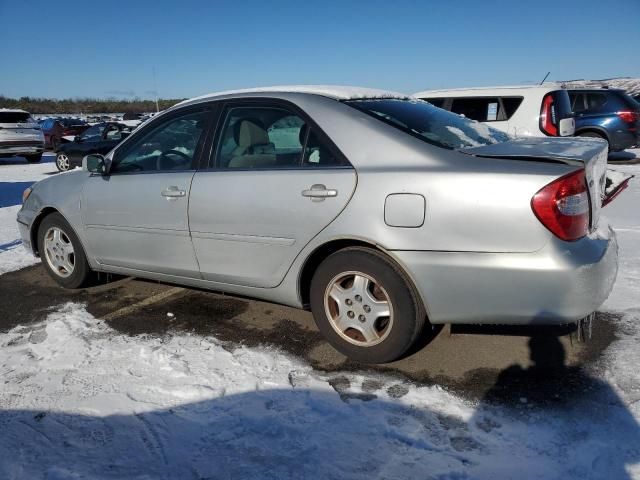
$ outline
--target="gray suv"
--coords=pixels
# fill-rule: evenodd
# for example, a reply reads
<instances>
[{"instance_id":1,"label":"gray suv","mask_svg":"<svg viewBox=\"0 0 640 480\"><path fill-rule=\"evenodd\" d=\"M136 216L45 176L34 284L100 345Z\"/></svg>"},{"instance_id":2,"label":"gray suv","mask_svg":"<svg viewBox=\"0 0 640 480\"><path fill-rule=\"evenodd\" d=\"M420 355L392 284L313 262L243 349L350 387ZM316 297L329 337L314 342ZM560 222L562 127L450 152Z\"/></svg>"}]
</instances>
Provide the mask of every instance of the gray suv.
<instances>
[{"instance_id":1,"label":"gray suv","mask_svg":"<svg viewBox=\"0 0 640 480\"><path fill-rule=\"evenodd\" d=\"M0 109L0 156L23 156L31 163L36 163L41 160L45 145L45 138L40 126L31 116L27 111L15 109Z\"/></svg>"}]
</instances>

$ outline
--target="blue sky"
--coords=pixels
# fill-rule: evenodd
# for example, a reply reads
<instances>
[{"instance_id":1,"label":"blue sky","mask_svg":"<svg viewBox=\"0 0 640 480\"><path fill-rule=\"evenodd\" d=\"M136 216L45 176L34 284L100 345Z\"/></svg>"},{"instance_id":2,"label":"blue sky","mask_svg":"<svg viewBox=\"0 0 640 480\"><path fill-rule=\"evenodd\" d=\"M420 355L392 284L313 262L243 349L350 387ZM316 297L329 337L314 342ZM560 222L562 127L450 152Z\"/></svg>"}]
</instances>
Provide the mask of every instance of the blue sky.
<instances>
[{"instance_id":1,"label":"blue sky","mask_svg":"<svg viewBox=\"0 0 640 480\"><path fill-rule=\"evenodd\" d=\"M163 1L78 1L0 0L0 94L8 96L152 98L154 89L153 71L155 67L159 95L164 98L188 97L224 89L280 84L335 84L369 86L411 92L423 89L539 82L549 70L551 80L640 75L640 0L537 0L339 1L323 0L195 1L187 0Z\"/></svg>"}]
</instances>

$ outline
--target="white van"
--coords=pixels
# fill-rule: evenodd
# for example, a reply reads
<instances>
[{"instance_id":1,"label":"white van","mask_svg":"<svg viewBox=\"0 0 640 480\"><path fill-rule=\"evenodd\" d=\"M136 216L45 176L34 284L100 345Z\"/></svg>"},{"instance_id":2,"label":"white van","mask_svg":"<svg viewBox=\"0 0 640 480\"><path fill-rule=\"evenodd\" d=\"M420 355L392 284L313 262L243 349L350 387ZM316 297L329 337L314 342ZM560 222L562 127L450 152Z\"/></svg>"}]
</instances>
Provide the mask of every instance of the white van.
<instances>
[{"instance_id":1,"label":"white van","mask_svg":"<svg viewBox=\"0 0 640 480\"><path fill-rule=\"evenodd\" d=\"M45 142L44 135L39 124L32 118L31 114L23 110L2 108L0 111L0 157L7 156L23 156L31 163L35 163L40 161L44 150Z\"/></svg>"},{"instance_id":2,"label":"white van","mask_svg":"<svg viewBox=\"0 0 640 480\"><path fill-rule=\"evenodd\" d=\"M487 124L516 137L529 136L570 136L574 134L575 124L567 91L562 85L549 83L535 86L511 86L421 91L412 96L427 101L438 107Z\"/></svg>"}]
</instances>

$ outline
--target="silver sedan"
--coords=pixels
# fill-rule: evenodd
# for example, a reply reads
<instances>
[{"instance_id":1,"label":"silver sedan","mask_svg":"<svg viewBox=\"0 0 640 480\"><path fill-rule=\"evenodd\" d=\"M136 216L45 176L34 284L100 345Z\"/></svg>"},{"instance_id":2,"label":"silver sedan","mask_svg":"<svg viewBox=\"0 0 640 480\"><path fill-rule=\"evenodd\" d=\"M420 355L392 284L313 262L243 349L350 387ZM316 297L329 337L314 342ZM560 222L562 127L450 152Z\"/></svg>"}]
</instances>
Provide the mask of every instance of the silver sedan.
<instances>
[{"instance_id":1,"label":"silver sedan","mask_svg":"<svg viewBox=\"0 0 640 480\"><path fill-rule=\"evenodd\" d=\"M74 289L88 284L97 272L111 272L243 295L311 310L320 331L335 348L359 362L389 362L404 355L429 324L544 324L576 322L596 310L609 295L617 272L616 236L600 216L602 205L624 187L608 188L606 173L607 146L599 141L542 138L514 139L480 124L394 92L338 87L281 87L220 93L185 101L147 122L109 154L86 156L82 168L42 180L27 190L18 221L25 246L43 258L43 266L60 285Z\"/></svg>"}]
</instances>

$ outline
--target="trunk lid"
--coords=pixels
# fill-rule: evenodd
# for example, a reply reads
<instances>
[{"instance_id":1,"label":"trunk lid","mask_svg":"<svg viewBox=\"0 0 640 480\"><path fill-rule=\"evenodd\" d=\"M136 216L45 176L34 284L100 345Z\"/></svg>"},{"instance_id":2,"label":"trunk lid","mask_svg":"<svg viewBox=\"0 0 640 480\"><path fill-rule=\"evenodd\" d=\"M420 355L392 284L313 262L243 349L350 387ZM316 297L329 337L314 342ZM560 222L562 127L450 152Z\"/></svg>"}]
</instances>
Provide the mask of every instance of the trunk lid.
<instances>
[{"instance_id":1,"label":"trunk lid","mask_svg":"<svg viewBox=\"0 0 640 480\"><path fill-rule=\"evenodd\" d=\"M606 142L598 139L576 138L555 138L551 139L530 137L490 145L461 149L460 152L479 157L538 161L545 162L557 162L584 168L589 193L591 220L590 229L594 230L597 226L602 206L612 200L611 194L613 190L609 187L613 184L619 187L616 192L616 196L625 187L631 176L607 170L608 147Z\"/></svg>"}]
</instances>

